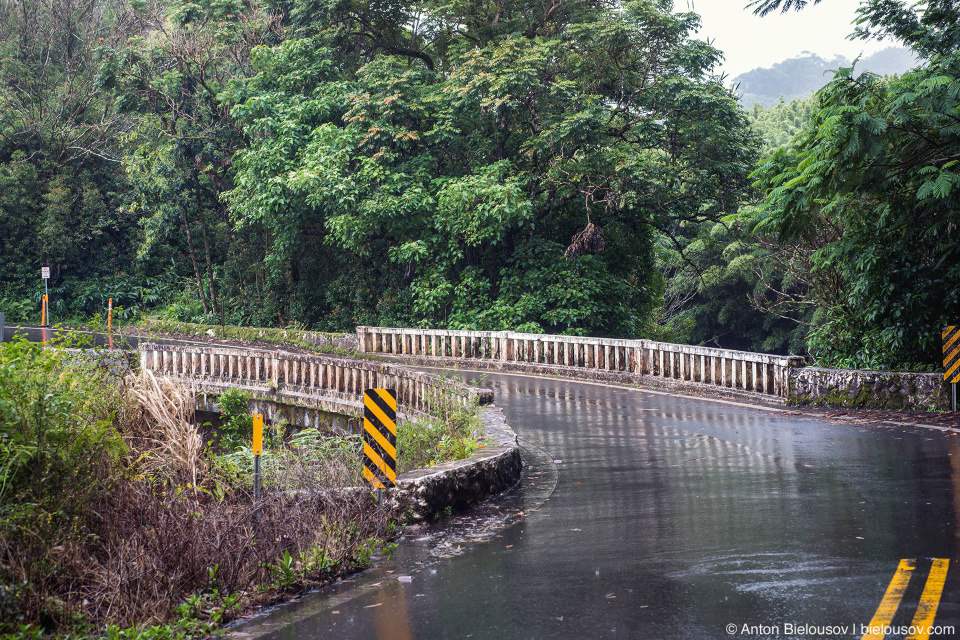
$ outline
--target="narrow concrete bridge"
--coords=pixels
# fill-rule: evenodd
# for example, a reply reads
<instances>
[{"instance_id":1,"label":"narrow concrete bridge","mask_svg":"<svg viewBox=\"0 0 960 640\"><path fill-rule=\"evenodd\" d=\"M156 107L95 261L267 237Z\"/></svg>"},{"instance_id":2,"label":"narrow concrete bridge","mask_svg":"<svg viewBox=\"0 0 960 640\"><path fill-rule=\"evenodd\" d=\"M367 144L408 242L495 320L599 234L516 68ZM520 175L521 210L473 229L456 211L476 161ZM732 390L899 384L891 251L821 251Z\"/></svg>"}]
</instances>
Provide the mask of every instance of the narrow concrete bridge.
<instances>
[{"instance_id":1,"label":"narrow concrete bridge","mask_svg":"<svg viewBox=\"0 0 960 640\"><path fill-rule=\"evenodd\" d=\"M462 367L636 384L732 397L768 404L803 403L853 404L877 408L949 408L949 388L938 373L836 370L804 366L804 358L651 341L517 333L358 326L354 335L339 336L368 360L292 354L280 351L143 345L143 367L195 377L216 394L217 387L247 385L255 397L285 398L290 404L355 416L360 415L363 389L376 385L396 387L401 407L427 414L445 393L465 404L475 397L480 402L488 401L482 392L465 388L462 384L393 364L402 363L433 367Z\"/></svg>"}]
</instances>

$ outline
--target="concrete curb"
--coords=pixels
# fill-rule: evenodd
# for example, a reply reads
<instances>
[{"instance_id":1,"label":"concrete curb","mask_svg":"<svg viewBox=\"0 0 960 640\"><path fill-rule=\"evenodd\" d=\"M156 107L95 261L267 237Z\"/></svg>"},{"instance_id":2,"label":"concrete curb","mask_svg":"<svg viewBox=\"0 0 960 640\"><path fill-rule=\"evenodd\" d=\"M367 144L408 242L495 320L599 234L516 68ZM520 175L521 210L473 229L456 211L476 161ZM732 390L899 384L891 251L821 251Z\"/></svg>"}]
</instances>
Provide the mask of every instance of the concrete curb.
<instances>
[{"instance_id":1,"label":"concrete curb","mask_svg":"<svg viewBox=\"0 0 960 640\"><path fill-rule=\"evenodd\" d=\"M513 486L519 481L522 465L517 436L507 424L502 410L494 406L481 407L481 416L489 444L479 449L466 459L415 470L400 475L397 480L397 487L388 493L391 506L397 510L402 521L415 522L433 519L449 507L452 510L463 510L476 503L496 495Z\"/></svg>"}]
</instances>

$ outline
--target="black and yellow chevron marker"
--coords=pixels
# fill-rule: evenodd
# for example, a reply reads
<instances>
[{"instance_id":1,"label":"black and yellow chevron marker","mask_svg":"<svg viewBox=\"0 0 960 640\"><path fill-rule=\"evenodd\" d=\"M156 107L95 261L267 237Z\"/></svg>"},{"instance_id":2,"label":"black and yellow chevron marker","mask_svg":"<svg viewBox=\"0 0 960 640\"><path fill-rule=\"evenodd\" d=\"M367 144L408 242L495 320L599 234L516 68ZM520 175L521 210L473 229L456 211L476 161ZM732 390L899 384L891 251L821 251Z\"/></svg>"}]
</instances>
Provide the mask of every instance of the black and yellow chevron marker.
<instances>
[{"instance_id":1,"label":"black and yellow chevron marker","mask_svg":"<svg viewBox=\"0 0 960 640\"><path fill-rule=\"evenodd\" d=\"M960 326L949 326L944 328L942 332L943 348L944 381L950 383L955 383L960 382Z\"/></svg>"},{"instance_id":2,"label":"black and yellow chevron marker","mask_svg":"<svg viewBox=\"0 0 960 640\"><path fill-rule=\"evenodd\" d=\"M376 489L394 487L396 483L396 416L397 406L395 390L390 389L367 389L364 394L364 462L363 475Z\"/></svg>"}]
</instances>

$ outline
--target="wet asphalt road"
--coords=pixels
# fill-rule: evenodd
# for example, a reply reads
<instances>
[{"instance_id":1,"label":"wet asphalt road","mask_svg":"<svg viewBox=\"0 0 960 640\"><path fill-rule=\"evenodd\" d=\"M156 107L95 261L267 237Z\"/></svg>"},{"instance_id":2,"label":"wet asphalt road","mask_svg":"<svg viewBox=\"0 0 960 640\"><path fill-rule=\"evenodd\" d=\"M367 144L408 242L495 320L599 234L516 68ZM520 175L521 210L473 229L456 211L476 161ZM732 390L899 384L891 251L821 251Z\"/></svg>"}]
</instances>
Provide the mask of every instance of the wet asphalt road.
<instances>
[{"instance_id":1,"label":"wet asphalt road","mask_svg":"<svg viewBox=\"0 0 960 640\"><path fill-rule=\"evenodd\" d=\"M349 582L336 585L239 628L238 637L406 640L410 639L629 638L669 639L774 638L861 638L873 619L902 558L917 560L890 626L910 626L931 575L932 557L951 561L934 625L955 627L930 638L960 638L960 568L958 550L960 495L960 435L942 430L838 424L766 409L651 392L529 377L492 375L486 380L526 449L527 472L512 507L523 511L495 535L462 545L459 555L422 562L437 538L407 536L395 560Z\"/></svg>"}]
</instances>

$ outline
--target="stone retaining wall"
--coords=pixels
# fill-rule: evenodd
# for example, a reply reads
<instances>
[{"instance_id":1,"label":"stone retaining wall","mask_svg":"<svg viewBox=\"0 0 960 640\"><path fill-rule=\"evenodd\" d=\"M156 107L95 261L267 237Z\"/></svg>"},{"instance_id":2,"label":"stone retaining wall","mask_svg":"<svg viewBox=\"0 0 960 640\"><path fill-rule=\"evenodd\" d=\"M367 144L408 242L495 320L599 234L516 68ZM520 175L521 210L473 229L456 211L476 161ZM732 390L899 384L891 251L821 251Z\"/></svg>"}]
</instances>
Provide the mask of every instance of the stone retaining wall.
<instances>
[{"instance_id":1,"label":"stone retaining wall","mask_svg":"<svg viewBox=\"0 0 960 640\"><path fill-rule=\"evenodd\" d=\"M944 383L942 373L895 372L883 371L827 369L817 367L803 367L790 370L788 403L794 405L807 405L894 410L949 410L951 401L949 385Z\"/></svg>"},{"instance_id":2,"label":"stone retaining wall","mask_svg":"<svg viewBox=\"0 0 960 640\"><path fill-rule=\"evenodd\" d=\"M461 510L497 494L515 485L520 480L521 458L516 436L507 424L500 408L487 406L481 409L489 444L479 449L466 459L442 464L401 474L397 480L397 487L388 493L393 506L398 509L405 521L419 521L432 519L449 507L453 510Z\"/></svg>"}]
</instances>

